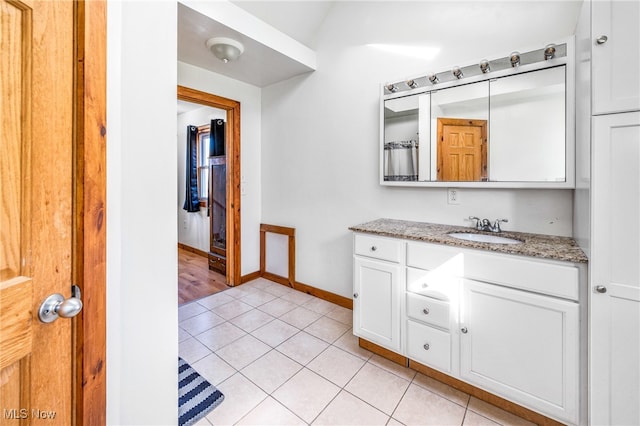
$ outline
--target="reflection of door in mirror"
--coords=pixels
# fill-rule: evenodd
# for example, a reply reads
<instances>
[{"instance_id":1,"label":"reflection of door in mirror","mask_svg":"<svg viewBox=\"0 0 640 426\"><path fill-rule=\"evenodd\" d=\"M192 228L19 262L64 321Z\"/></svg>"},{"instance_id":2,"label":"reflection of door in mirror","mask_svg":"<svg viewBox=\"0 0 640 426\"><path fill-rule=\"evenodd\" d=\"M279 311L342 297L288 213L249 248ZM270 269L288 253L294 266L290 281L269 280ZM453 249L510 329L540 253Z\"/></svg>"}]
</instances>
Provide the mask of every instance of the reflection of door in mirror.
<instances>
[{"instance_id":1,"label":"reflection of door in mirror","mask_svg":"<svg viewBox=\"0 0 640 426\"><path fill-rule=\"evenodd\" d=\"M438 143L437 156L437 180L442 181L487 181L487 120L481 120L446 118L437 118L437 139Z\"/></svg>"}]
</instances>

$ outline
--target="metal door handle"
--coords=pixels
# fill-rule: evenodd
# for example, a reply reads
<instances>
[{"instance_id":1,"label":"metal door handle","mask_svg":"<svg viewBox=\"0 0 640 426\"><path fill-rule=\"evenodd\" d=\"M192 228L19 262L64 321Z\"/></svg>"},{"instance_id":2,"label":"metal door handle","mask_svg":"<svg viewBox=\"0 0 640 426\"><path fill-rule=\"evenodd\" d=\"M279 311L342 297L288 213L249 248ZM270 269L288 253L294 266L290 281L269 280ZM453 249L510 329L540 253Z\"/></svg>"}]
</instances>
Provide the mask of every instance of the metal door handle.
<instances>
[{"instance_id":1,"label":"metal door handle","mask_svg":"<svg viewBox=\"0 0 640 426\"><path fill-rule=\"evenodd\" d=\"M608 41L608 37L606 35L602 35L596 38L596 43L599 45L605 44Z\"/></svg>"},{"instance_id":2,"label":"metal door handle","mask_svg":"<svg viewBox=\"0 0 640 426\"><path fill-rule=\"evenodd\" d=\"M80 296L80 291L77 286L73 286L73 296L67 299L66 300L62 294L56 293L51 295L44 300L39 309L38 316L41 322L46 323L51 323L60 317L67 318L71 318L77 315L82 309L83 305Z\"/></svg>"},{"instance_id":3,"label":"metal door handle","mask_svg":"<svg viewBox=\"0 0 640 426\"><path fill-rule=\"evenodd\" d=\"M468 331L467 327L463 327L462 326L461 331L463 334L467 334L468 332Z\"/></svg>"},{"instance_id":4,"label":"metal door handle","mask_svg":"<svg viewBox=\"0 0 640 426\"><path fill-rule=\"evenodd\" d=\"M599 293L605 293L607 292L607 288L605 286L599 285L595 287L595 291Z\"/></svg>"}]
</instances>

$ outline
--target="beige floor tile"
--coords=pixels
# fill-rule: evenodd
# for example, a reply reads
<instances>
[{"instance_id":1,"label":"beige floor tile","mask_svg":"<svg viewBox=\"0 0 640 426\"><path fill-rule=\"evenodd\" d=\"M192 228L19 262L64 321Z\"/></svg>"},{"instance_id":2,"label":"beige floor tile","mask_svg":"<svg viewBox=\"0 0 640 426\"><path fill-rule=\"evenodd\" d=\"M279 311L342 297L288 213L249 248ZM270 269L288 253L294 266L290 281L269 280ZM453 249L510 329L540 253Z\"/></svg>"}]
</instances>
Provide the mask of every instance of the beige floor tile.
<instances>
[{"instance_id":1,"label":"beige floor tile","mask_svg":"<svg viewBox=\"0 0 640 426\"><path fill-rule=\"evenodd\" d=\"M369 360L369 362L388 371L401 377L409 381L413 380L414 376L416 375L416 371L407 367L405 367L378 355L374 354Z\"/></svg>"},{"instance_id":2,"label":"beige floor tile","mask_svg":"<svg viewBox=\"0 0 640 426\"><path fill-rule=\"evenodd\" d=\"M461 425L465 414L465 408L419 386L413 384L410 385L392 416L399 421L407 425L435 425L439 426L450 425Z\"/></svg>"},{"instance_id":3,"label":"beige floor tile","mask_svg":"<svg viewBox=\"0 0 640 426\"><path fill-rule=\"evenodd\" d=\"M340 338L333 343L333 345L349 352L367 361L373 354L372 352L359 346L359 341L358 337L353 334L351 330L347 331Z\"/></svg>"},{"instance_id":4,"label":"beige floor tile","mask_svg":"<svg viewBox=\"0 0 640 426\"><path fill-rule=\"evenodd\" d=\"M366 361L334 346L329 346L328 348L309 363L306 367L341 387L344 387L359 370Z\"/></svg>"},{"instance_id":5,"label":"beige floor tile","mask_svg":"<svg viewBox=\"0 0 640 426\"><path fill-rule=\"evenodd\" d=\"M463 426L498 426L499 424L470 410L467 410L465 416L463 423Z\"/></svg>"},{"instance_id":6,"label":"beige floor tile","mask_svg":"<svg viewBox=\"0 0 640 426\"><path fill-rule=\"evenodd\" d=\"M374 425L385 425L389 419L387 415L345 391L341 391L338 395L325 409L312 424L315 425L361 425L365 426Z\"/></svg>"},{"instance_id":7,"label":"beige floor tile","mask_svg":"<svg viewBox=\"0 0 640 426\"><path fill-rule=\"evenodd\" d=\"M294 309L298 306L294 303L280 298L277 298L273 300L258 307L262 311L267 313L275 317L278 317Z\"/></svg>"},{"instance_id":8,"label":"beige floor tile","mask_svg":"<svg viewBox=\"0 0 640 426\"><path fill-rule=\"evenodd\" d=\"M255 307L259 306L272 300L276 298L276 296L270 293L257 289L256 289L247 296L240 299L243 302Z\"/></svg>"},{"instance_id":9,"label":"beige floor tile","mask_svg":"<svg viewBox=\"0 0 640 426\"><path fill-rule=\"evenodd\" d=\"M256 360L260 357L268 352L271 348L251 335L245 335L245 336L215 352L219 356L233 367L239 370L245 367Z\"/></svg>"},{"instance_id":10,"label":"beige floor tile","mask_svg":"<svg viewBox=\"0 0 640 426\"><path fill-rule=\"evenodd\" d=\"M292 291L294 292L289 292L281 296L282 299L290 301L298 305L302 305L305 303L315 299L315 297L300 291Z\"/></svg>"},{"instance_id":11,"label":"beige floor tile","mask_svg":"<svg viewBox=\"0 0 640 426\"><path fill-rule=\"evenodd\" d=\"M302 365L307 365L311 360L317 356L327 348L329 344L322 340L310 335L303 331L291 337L276 348L278 351L286 355Z\"/></svg>"},{"instance_id":12,"label":"beige floor tile","mask_svg":"<svg viewBox=\"0 0 640 426\"><path fill-rule=\"evenodd\" d=\"M468 409L500 424L504 425L531 426L535 424L533 423L514 415L495 406L487 403L474 397L471 397L469 402Z\"/></svg>"},{"instance_id":13,"label":"beige floor tile","mask_svg":"<svg viewBox=\"0 0 640 426\"><path fill-rule=\"evenodd\" d=\"M214 327L215 326L224 322L225 320L219 316L214 313L209 311L206 311L202 313L187 319L179 323L179 326L189 333L194 336Z\"/></svg>"},{"instance_id":14,"label":"beige floor tile","mask_svg":"<svg viewBox=\"0 0 640 426\"><path fill-rule=\"evenodd\" d=\"M328 317L348 325L351 327L353 323L353 310L349 309L339 306L338 305L335 309L325 314Z\"/></svg>"},{"instance_id":15,"label":"beige floor tile","mask_svg":"<svg viewBox=\"0 0 640 426\"><path fill-rule=\"evenodd\" d=\"M266 324L274 319L274 317L264 312L257 309L253 309L230 320L230 322L247 332L250 332Z\"/></svg>"},{"instance_id":16,"label":"beige floor tile","mask_svg":"<svg viewBox=\"0 0 640 426\"><path fill-rule=\"evenodd\" d=\"M303 305L305 308L313 311L323 315L335 309L338 305L329 302L322 299L317 298L313 298L307 302Z\"/></svg>"},{"instance_id":17,"label":"beige floor tile","mask_svg":"<svg viewBox=\"0 0 640 426\"><path fill-rule=\"evenodd\" d=\"M223 318L229 320L249 311L253 309L253 306L249 305L238 300L235 300L225 304L217 306L211 309L211 311Z\"/></svg>"},{"instance_id":18,"label":"beige floor tile","mask_svg":"<svg viewBox=\"0 0 640 426\"><path fill-rule=\"evenodd\" d=\"M347 385L344 389L366 402L387 414L391 415L404 394L410 382L373 364L366 363L351 381Z\"/></svg>"},{"instance_id":19,"label":"beige floor tile","mask_svg":"<svg viewBox=\"0 0 640 426\"><path fill-rule=\"evenodd\" d=\"M387 426L403 426L403 424L396 420L397 419L391 418L390 418L387 424Z\"/></svg>"},{"instance_id":20,"label":"beige floor tile","mask_svg":"<svg viewBox=\"0 0 640 426\"><path fill-rule=\"evenodd\" d=\"M193 317L208 310L203 306L196 302L191 302L178 307L178 320L183 321L189 318Z\"/></svg>"},{"instance_id":21,"label":"beige floor tile","mask_svg":"<svg viewBox=\"0 0 640 426\"><path fill-rule=\"evenodd\" d=\"M198 303L209 309L231 302L235 299L229 295L225 294L226 290L198 300Z\"/></svg>"},{"instance_id":22,"label":"beige floor tile","mask_svg":"<svg viewBox=\"0 0 640 426\"><path fill-rule=\"evenodd\" d=\"M420 373L417 373L413 380L413 383L419 386L446 398L462 406L466 407L469 401L470 397L469 395L452 387L427 376Z\"/></svg>"},{"instance_id":23,"label":"beige floor tile","mask_svg":"<svg viewBox=\"0 0 640 426\"><path fill-rule=\"evenodd\" d=\"M242 286L238 286L232 287L224 291L224 295L225 294L232 297L236 299L240 299L244 297L249 296L255 289L250 287L246 287L241 285Z\"/></svg>"},{"instance_id":24,"label":"beige floor tile","mask_svg":"<svg viewBox=\"0 0 640 426\"><path fill-rule=\"evenodd\" d=\"M264 290L274 285L278 285L278 284L263 278L258 278L256 279L251 281L247 283L243 284L243 286L251 288L256 288L262 290Z\"/></svg>"},{"instance_id":25,"label":"beige floor tile","mask_svg":"<svg viewBox=\"0 0 640 426\"><path fill-rule=\"evenodd\" d=\"M290 311L279 317L279 319L288 323L300 329L303 329L321 317L321 314L315 312L307 309L303 307L298 307Z\"/></svg>"},{"instance_id":26,"label":"beige floor tile","mask_svg":"<svg viewBox=\"0 0 640 426\"><path fill-rule=\"evenodd\" d=\"M179 343L179 356L184 359L187 363L192 364L208 355L212 353L207 347L195 338L189 338L184 341Z\"/></svg>"},{"instance_id":27,"label":"beige floor tile","mask_svg":"<svg viewBox=\"0 0 640 426\"><path fill-rule=\"evenodd\" d=\"M303 367L301 365L286 356L275 350L272 350L249 365L240 371L255 384L266 392L270 394L297 373Z\"/></svg>"},{"instance_id":28,"label":"beige floor tile","mask_svg":"<svg viewBox=\"0 0 640 426\"><path fill-rule=\"evenodd\" d=\"M273 393L273 397L298 416L308 423L312 422L316 417L329 403L338 393L341 389L308 369L304 368Z\"/></svg>"},{"instance_id":29,"label":"beige floor tile","mask_svg":"<svg viewBox=\"0 0 640 426\"><path fill-rule=\"evenodd\" d=\"M216 387L223 393L225 397L224 401L209 414L205 417L214 425L231 425L237 422L254 408L268 396L264 392L239 373L232 376Z\"/></svg>"},{"instance_id":30,"label":"beige floor tile","mask_svg":"<svg viewBox=\"0 0 640 426\"><path fill-rule=\"evenodd\" d=\"M244 336L246 332L239 328L228 322L225 322L221 324L195 336L200 342L204 344L213 351L216 351L221 348Z\"/></svg>"},{"instance_id":31,"label":"beige floor tile","mask_svg":"<svg viewBox=\"0 0 640 426\"><path fill-rule=\"evenodd\" d=\"M276 319L253 331L251 334L255 337L272 347L276 347L291 337L299 332L299 329L290 325L285 322L278 319Z\"/></svg>"},{"instance_id":32,"label":"beige floor tile","mask_svg":"<svg viewBox=\"0 0 640 426\"><path fill-rule=\"evenodd\" d=\"M275 285L265 288L264 291L266 291L277 296L278 297L282 297L282 296L296 291L289 287L284 285L278 284L276 283Z\"/></svg>"},{"instance_id":33,"label":"beige floor tile","mask_svg":"<svg viewBox=\"0 0 640 426\"><path fill-rule=\"evenodd\" d=\"M192 337L187 331L180 327L179 326L178 333L178 341L179 343Z\"/></svg>"},{"instance_id":34,"label":"beige floor tile","mask_svg":"<svg viewBox=\"0 0 640 426\"><path fill-rule=\"evenodd\" d=\"M271 397L268 397L236 424L238 425L257 426L263 426L267 425L272 426L287 426L306 425L306 423L277 401Z\"/></svg>"},{"instance_id":35,"label":"beige floor tile","mask_svg":"<svg viewBox=\"0 0 640 426\"><path fill-rule=\"evenodd\" d=\"M213 353L205 357L190 365L209 382L215 386L227 379L238 371L232 367L227 363L215 354Z\"/></svg>"},{"instance_id":36,"label":"beige floor tile","mask_svg":"<svg viewBox=\"0 0 640 426\"><path fill-rule=\"evenodd\" d=\"M327 317L322 317L304 329L306 332L330 343L332 343L340 337L346 331L351 328L347 325Z\"/></svg>"}]
</instances>

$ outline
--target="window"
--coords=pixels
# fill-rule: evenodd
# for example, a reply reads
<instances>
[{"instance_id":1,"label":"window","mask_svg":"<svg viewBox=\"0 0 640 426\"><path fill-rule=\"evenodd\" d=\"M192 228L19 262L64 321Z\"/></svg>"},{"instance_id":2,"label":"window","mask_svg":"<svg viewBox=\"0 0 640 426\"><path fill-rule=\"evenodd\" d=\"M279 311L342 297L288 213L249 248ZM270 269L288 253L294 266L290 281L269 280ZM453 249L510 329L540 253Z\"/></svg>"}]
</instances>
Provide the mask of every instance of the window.
<instances>
[{"instance_id":1,"label":"window","mask_svg":"<svg viewBox=\"0 0 640 426\"><path fill-rule=\"evenodd\" d=\"M198 140L198 192L201 206L207 206L209 190L209 164L208 166L210 139L210 125L198 126L197 142Z\"/></svg>"}]
</instances>

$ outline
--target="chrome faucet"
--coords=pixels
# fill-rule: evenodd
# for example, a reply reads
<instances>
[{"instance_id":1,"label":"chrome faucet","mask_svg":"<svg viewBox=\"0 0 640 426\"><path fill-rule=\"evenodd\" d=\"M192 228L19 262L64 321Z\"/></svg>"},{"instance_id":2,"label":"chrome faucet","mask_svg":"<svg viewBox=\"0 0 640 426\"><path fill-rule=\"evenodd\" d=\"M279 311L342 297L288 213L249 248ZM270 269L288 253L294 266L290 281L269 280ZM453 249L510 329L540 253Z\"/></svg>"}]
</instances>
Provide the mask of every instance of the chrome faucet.
<instances>
[{"instance_id":1,"label":"chrome faucet","mask_svg":"<svg viewBox=\"0 0 640 426\"><path fill-rule=\"evenodd\" d=\"M488 218L482 219L473 216L469 216L469 220L476 220L474 227L476 230L481 231L493 232L498 233L502 231L500 224L502 222L508 222L508 219L496 219L493 225L491 223Z\"/></svg>"}]
</instances>

